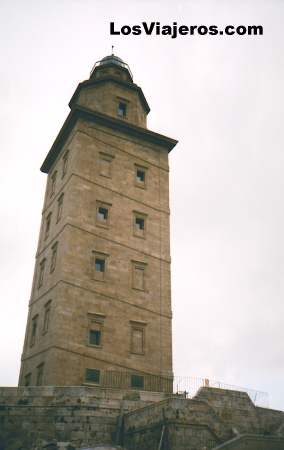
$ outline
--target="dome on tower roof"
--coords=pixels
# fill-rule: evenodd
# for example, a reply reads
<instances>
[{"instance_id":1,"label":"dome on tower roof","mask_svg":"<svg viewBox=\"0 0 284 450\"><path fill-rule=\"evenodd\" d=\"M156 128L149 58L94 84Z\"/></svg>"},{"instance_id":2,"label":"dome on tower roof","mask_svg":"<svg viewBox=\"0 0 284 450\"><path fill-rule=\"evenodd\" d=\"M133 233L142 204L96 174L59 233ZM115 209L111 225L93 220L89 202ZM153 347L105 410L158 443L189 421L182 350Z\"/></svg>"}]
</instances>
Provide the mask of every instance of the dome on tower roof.
<instances>
[{"instance_id":1,"label":"dome on tower roof","mask_svg":"<svg viewBox=\"0 0 284 450\"><path fill-rule=\"evenodd\" d=\"M94 70L98 67L110 65L114 65L119 66L128 71L131 78L132 80L133 78L133 77L130 69L127 63L125 63L122 59L117 56L114 55L114 53L103 58L99 61L96 62L91 72L91 76L93 74Z\"/></svg>"},{"instance_id":2,"label":"dome on tower roof","mask_svg":"<svg viewBox=\"0 0 284 450\"><path fill-rule=\"evenodd\" d=\"M101 65L103 64L112 63L124 66L125 64L122 59L118 57L113 54L105 57L100 61Z\"/></svg>"}]
</instances>

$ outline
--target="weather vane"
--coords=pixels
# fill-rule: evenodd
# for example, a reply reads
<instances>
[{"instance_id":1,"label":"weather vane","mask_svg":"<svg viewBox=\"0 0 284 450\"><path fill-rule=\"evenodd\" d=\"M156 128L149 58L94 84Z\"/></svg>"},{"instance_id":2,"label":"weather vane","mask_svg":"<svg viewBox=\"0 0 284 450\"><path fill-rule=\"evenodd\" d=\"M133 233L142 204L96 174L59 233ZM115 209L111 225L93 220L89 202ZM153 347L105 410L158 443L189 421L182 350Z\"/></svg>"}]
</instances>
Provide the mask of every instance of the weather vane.
<instances>
[{"instance_id":1,"label":"weather vane","mask_svg":"<svg viewBox=\"0 0 284 450\"><path fill-rule=\"evenodd\" d=\"M114 52L114 45L112 45L112 55L114 55L113 50Z\"/></svg>"}]
</instances>

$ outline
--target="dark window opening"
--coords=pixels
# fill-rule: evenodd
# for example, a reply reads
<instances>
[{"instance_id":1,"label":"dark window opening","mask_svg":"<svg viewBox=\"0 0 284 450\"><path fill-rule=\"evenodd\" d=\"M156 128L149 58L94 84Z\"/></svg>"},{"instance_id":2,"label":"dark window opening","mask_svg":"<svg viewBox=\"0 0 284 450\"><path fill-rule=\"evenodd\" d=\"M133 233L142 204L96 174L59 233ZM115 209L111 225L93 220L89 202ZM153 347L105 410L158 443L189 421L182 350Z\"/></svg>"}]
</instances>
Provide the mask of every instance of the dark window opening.
<instances>
[{"instance_id":1,"label":"dark window opening","mask_svg":"<svg viewBox=\"0 0 284 450\"><path fill-rule=\"evenodd\" d=\"M136 178L137 182L141 183L145 183L145 171L141 169L136 169Z\"/></svg>"},{"instance_id":2,"label":"dark window opening","mask_svg":"<svg viewBox=\"0 0 284 450\"><path fill-rule=\"evenodd\" d=\"M50 229L51 223L51 217L52 213L50 212L47 217L46 220L45 238L46 239L48 237Z\"/></svg>"},{"instance_id":3,"label":"dark window opening","mask_svg":"<svg viewBox=\"0 0 284 450\"><path fill-rule=\"evenodd\" d=\"M87 382L98 383L100 382L100 370L96 369L86 369L85 379Z\"/></svg>"},{"instance_id":4,"label":"dark window opening","mask_svg":"<svg viewBox=\"0 0 284 450\"><path fill-rule=\"evenodd\" d=\"M137 229L140 230L144 230L145 226L145 220L144 218L136 217L135 220L135 224Z\"/></svg>"},{"instance_id":5,"label":"dark window opening","mask_svg":"<svg viewBox=\"0 0 284 450\"><path fill-rule=\"evenodd\" d=\"M31 335L30 342L30 346L33 346L35 343L37 331L38 315L32 319Z\"/></svg>"},{"instance_id":6,"label":"dark window opening","mask_svg":"<svg viewBox=\"0 0 284 450\"><path fill-rule=\"evenodd\" d=\"M105 261L104 259L96 258L95 261L95 270L98 272L105 272Z\"/></svg>"},{"instance_id":7,"label":"dark window opening","mask_svg":"<svg viewBox=\"0 0 284 450\"><path fill-rule=\"evenodd\" d=\"M144 387L144 377L139 375L131 375L131 386L132 388L136 388L143 389Z\"/></svg>"},{"instance_id":8,"label":"dark window opening","mask_svg":"<svg viewBox=\"0 0 284 450\"><path fill-rule=\"evenodd\" d=\"M89 331L89 343L92 345L100 346L101 342L101 331L99 330L93 330L93 329Z\"/></svg>"},{"instance_id":9,"label":"dark window opening","mask_svg":"<svg viewBox=\"0 0 284 450\"><path fill-rule=\"evenodd\" d=\"M108 209L104 207L98 207L97 214L97 218L101 221L107 221L108 217Z\"/></svg>"},{"instance_id":10,"label":"dark window opening","mask_svg":"<svg viewBox=\"0 0 284 450\"><path fill-rule=\"evenodd\" d=\"M118 107L118 111L117 109L118 116L122 117L126 117L127 107L126 103L122 102L119 102Z\"/></svg>"},{"instance_id":11,"label":"dark window opening","mask_svg":"<svg viewBox=\"0 0 284 450\"><path fill-rule=\"evenodd\" d=\"M59 222L59 220L60 220L62 216L63 204L64 193L62 193L58 199L57 204L57 222Z\"/></svg>"},{"instance_id":12,"label":"dark window opening","mask_svg":"<svg viewBox=\"0 0 284 450\"><path fill-rule=\"evenodd\" d=\"M28 387L29 386L31 385L31 373L28 373L24 378L24 386Z\"/></svg>"}]
</instances>

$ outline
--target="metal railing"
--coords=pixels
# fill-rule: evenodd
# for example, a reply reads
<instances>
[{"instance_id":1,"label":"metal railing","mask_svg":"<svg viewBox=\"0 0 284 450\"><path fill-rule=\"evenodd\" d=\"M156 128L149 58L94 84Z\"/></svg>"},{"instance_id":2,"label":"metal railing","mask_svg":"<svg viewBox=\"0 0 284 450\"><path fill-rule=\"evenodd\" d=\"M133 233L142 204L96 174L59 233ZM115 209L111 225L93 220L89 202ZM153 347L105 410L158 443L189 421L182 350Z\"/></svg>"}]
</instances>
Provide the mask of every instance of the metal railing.
<instances>
[{"instance_id":1,"label":"metal railing","mask_svg":"<svg viewBox=\"0 0 284 450\"><path fill-rule=\"evenodd\" d=\"M238 391L247 393L252 401L256 406L269 407L269 398L267 393L265 392L243 387L227 384L219 381L213 380L206 378L188 377L180 376L175 376L173 380L173 389L174 393L184 394L188 398L193 398L201 387L207 387L223 389Z\"/></svg>"}]
</instances>

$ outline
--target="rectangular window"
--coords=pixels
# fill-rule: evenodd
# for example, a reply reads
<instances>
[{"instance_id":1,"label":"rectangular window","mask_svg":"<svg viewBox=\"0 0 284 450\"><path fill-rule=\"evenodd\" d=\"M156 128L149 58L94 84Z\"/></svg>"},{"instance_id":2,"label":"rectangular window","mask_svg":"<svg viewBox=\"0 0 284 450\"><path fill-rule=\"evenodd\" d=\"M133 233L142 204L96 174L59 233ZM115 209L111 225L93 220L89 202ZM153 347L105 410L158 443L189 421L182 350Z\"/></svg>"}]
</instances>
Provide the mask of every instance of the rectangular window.
<instances>
[{"instance_id":1,"label":"rectangular window","mask_svg":"<svg viewBox=\"0 0 284 450\"><path fill-rule=\"evenodd\" d=\"M119 117L125 118L127 115L127 104L125 102L121 101L118 104L118 106L117 113Z\"/></svg>"},{"instance_id":2,"label":"rectangular window","mask_svg":"<svg viewBox=\"0 0 284 450\"><path fill-rule=\"evenodd\" d=\"M62 193L59 197L57 201L57 222L59 222L62 216L63 205L64 193Z\"/></svg>"},{"instance_id":3,"label":"rectangular window","mask_svg":"<svg viewBox=\"0 0 284 450\"><path fill-rule=\"evenodd\" d=\"M85 374L85 381L87 382L99 384L100 382L100 370L96 369L91 369L87 368Z\"/></svg>"},{"instance_id":4,"label":"rectangular window","mask_svg":"<svg viewBox=\"0 0 284 450\"><path fill-rule=\"evenodd\" d=\"M144 377L139 375L131 375L131 388L143 389L144 387Z\"/></svg>"},{"instance_id":5,"label":"rectangular window","mask_svg":"<svg viewBox=\"0 0 284 450\"><path fill-rule=\"evenodd\" d=\"M109 223L110 209L111 205L109 204L98 201L97 200L96 209L96 224L100 226L108 227Z\"/></svg>"},{"instance_id":6,"label":"rectangular window","mask_svg":"<svg viewBox=\"0 0 284 450\"><path fill-rule=\"evenodd\" d=\"M101 330L99 329L98 329L93 329L89 330L89 343L90 345L99 346L101 345ZM98 328L102 325L97 325L97 328Z\"/></svg>"},{"instance_id":7,"label":"rectangular window","mask_svg":"<svg viewBox=\"0 0 284 450\"><path fill-rule=\"evenodd\" d=\"M50 273L51 273L55 270L56 264L57 254L58 242L56 242L52 247L51 249L52 253L51 258Z\"/></svg>"},{"instance_id":8,"label":"rectangular window","mask_svg":"<svg viewBox=\"0 0 284 450\"><path fill-rule=\"evenodd\" d=\"M94 346L101 347L102 345L102 340L103 328L105 316L101 314L88 313L88 344Z\"/></svg>"},{"instance_id":9,"label":"rectangular window","mask_svg":"<svg viewBox=\"0 0 284 450\"><path fill-rule=\"evenodd\" d=\"M29 386L31 385L31 378L32 374L31 373L27 373L29 374L25 375L24 380L24 386L28 387Z\"/></svg>"},{"instance_id":10,"label":"rectangular window","mask_svg":"<svg viewBox=\"0 0 284 450\"><path fill-rule=\"evenodd\" d=\"M106 277L107 261L107 259L108 255L94 251L92 253L92 257L93 275L94 279L101 281L104 281Z\"/></svg>"},{"instance_id":11,"label":"rectangular window","mask_svg":"<svg viewBox=\"0 0 284 450\"><path fill-rule=\"evenodd\" d=\"M37 367L36 385L39 386L43 385L43 377L44 369L44 365L43 363L38 366Z\"/></svg>"},{"instance_id":12,"label":"rectangular window","mask_svg":"<svg viewBox=\"0 0 284 450\"><path fill-rule=\"evenodd\" d=\"M100 153L99 166L99 172L101 176L105 176L106 177L111 178L112 172L112 164L113 156L108 154L102 153Z\"/></svg>"},{"instance_id":13,"label":"rectangular window","mask_svg":"<svg viewBox=\"0 0 284 450\"><path fill-rule=\"evenodd\" d=\"M146 186L146 180L147 168L140 166L139 166L135 164L135 185L141 188L145 188Z\"/></svg>"},{"instance_id":14,"label":"rectangular window","mask_svg":"<svg viewBox=\"0 0 284 450\"><path fill-rule=\"evenodd\" d=\"M101 258L97 257L95 259L95 271L97 272L104 273L105 271L105 260Z\"/></svg>"},{"instance_id":15,"label":"rectangular window","mask_svg":"<svg viewBox=\"0 0 284 450\"><path fill-rule=\"evenodd\" d=\"M66 151L64 155L63 154L62 163L62 178L64 177L67 172L68 161L69 151Z\"/></svg>"},{"instance_id":16,"label":"rectangular window","mask_svg":"<svg viewBox=\"0 0 284 450\"><path fill-rule=\"evenodd\" d=\"M38 320L38 315L37 315L32 318L31 329L30 345L31 347L35 344L37 332Z\"/></svg>"},{"instance_id":17,"label":"rectangular window","mask_svg":"<svg viewBox=\"0 0 284 450\"><path fill-rule=\"evenodd\" d=\"M143 355L145 353L144 349L145 345L145 325L135 324L131 324L131 340L130 349L131 353Z\"/></svg>"},{"instance_id":18,"label":"rectangular window","mask_svg":"<svg viewBox=\"0 0 284 450\"><path fill-rule=\"evenodd\" d=\"M50 193L50 197L54 195L56 187L57 171L55 171L51 176L51 182Z\"/></svg>"},{"instance_id":19,"label":"rectangular window","mask_svg":"<svg viewBox=\"0 0 284 450\"><path fill-rule=\"evenodd\" d=\"M133 233L135 236L144 238L146 234L146 218L147 216L141 213L135 212L133 214L133 222L134 220L133 227Z\"/></svg>"},{"instance_id":20,"label":"rectangular window","mask_svg":"<svg viewBox=\"0 0 284 450\"><path fill-rule=\"evenodd\" d=\"M132 287L135 289L141 290L145 290L145 276L147 264L133 261L132 264Z\"/></svg>"},{"instance_id":21,"label":"rectangular window","mask_svg":"<svg viewBox=\"0 0 284 450\"><path fill-rule=\"evenodd\" d=\"M38 288L40 288L42 286L44 277L44 273L45 269L46 259L44 259L40 262L39 269L38 284Z\"/></svg>"},{"instance_id":22,"label":"rectangular window","mask_svg":"<svg viewBox=\"0 0 284 450\"><path fill-rule=\"evenodd\" d=\"M46 219L45 230L45 239L47 239L49 235L51 223L51 218L52 214L51 212L47 215Z\"/></svg>"},{"instance_id":23,"label":"rectangular window","mask_svg":"<svg viewBox=\"0 0 284 450\"><path fill-rule=\"evenodd\" d=\"M43 334L47 333L47 332L49 328L50 315L51 307L51 300L49 300L46 304L44 308L44 313L43 330Z\"/></svg>"}]
</instances>

